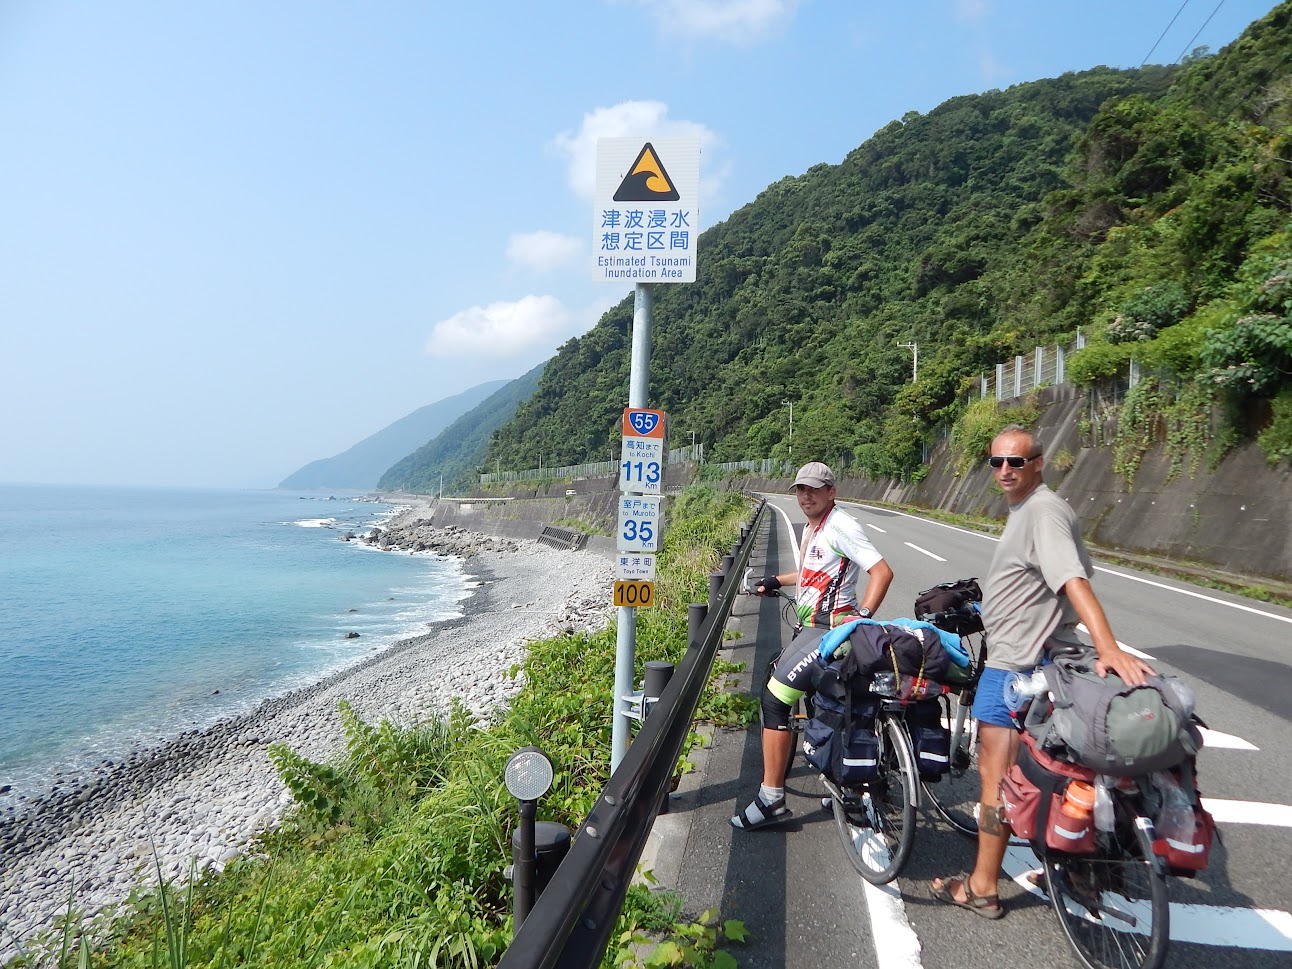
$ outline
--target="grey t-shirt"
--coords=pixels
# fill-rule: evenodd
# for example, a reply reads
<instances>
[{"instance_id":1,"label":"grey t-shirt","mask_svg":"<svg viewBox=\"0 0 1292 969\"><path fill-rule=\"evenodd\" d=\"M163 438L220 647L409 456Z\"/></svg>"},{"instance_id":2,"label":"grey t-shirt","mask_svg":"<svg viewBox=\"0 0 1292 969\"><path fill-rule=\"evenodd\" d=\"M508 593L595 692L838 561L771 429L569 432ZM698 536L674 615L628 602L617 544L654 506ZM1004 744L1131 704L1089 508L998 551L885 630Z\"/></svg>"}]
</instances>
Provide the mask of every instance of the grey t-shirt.
<instances>
[{"instance_id":1,"label":"grey t-shirt","mask_svg":"<svg viewBox=\"0 0 1292 969\"><path fill-rule=\"evenodd\" d=\"M1007 522L984 582L983 619L988 641L987 667L1010 670L1028 669L1040 662L1046 642L1081 643L1075 629L1078 618L1062 587L1073 577L1093 577L1093 567L1071 507L1042 483L1021 502L1010 507Z\"/></svg>"}]
</instances>

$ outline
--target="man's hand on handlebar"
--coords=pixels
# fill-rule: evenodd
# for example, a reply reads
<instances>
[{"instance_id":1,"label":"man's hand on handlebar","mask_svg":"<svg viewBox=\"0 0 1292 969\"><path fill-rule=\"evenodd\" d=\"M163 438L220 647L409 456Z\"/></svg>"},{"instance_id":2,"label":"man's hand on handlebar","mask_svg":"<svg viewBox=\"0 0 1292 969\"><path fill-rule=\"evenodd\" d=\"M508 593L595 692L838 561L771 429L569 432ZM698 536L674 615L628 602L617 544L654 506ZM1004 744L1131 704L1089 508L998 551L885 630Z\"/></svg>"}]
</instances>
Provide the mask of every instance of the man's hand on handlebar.
<instances>
[{"instance_id":1,"label":"man's hand on handlebar","mask_svg":"<svg viewBox=\"0 0 1292 969\"><path fill-rule=\"evenodd\" d=\"M754 591L756 595L764 596L773 594L782 587L782 583L777 575L769 575L754 581Z\"/></svg>"}]
</instances>

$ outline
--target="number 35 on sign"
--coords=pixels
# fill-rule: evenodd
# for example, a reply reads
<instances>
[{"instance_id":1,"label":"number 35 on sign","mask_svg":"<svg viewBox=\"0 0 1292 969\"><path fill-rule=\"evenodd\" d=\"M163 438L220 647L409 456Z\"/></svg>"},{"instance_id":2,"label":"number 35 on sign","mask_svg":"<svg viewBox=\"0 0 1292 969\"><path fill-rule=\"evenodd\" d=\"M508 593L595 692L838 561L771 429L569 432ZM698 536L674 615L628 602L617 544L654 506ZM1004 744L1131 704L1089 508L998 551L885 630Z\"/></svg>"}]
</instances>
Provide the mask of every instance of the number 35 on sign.
<instances>
[{"instance_id":1,"label":"number 35 on sign","mask_svg":"<svg viewBox=\"0 0 1292 969\"><path fill-rule=\"evenodd\" d=\"M619 502L617 549L622 552L657 552L659 548L662 519L662 496L622 495Z\"/></svg>"}]
</instances>

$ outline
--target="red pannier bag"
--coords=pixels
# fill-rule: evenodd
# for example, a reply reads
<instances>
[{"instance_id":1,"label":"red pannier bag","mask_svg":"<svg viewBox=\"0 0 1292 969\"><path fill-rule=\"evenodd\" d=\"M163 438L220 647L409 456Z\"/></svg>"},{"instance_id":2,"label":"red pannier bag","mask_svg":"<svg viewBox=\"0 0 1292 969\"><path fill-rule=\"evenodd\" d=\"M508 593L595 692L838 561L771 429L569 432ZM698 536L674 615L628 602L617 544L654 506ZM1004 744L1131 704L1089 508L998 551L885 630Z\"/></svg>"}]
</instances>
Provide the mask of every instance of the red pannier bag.
<instances>
[{"instance_id":1,"label":"red pannier bag","mask_svg":"<svg viewBox=\"0 0 1292 969\"><path fill-rule=\"evenodd\" d=\"M1068 784L1076 780L1089 784L1094 781L1094 773L1089 769L1058 760L1037 747L1030 736L1023 734L1018 763L1011 767L1002 781L1000 792L1003 818L1017 836L1031 842L1038 851L1043 847L1072 854L1089 853L1095 849L1094 821L1086 816L1084 823L1063 813L1061 807Z\"/></svg>"},{"instance_id":2,"label":"red pannier bag","mask_svg":"<svg viewBox=\"0 0 1292 969\"><path fill-rule=\"evenodd\" d=\"M1153 853L1164 859L1172 876L1192 878L1207 867L1211 848L1215 838L1215 824L1213 816L1203 807L1196 786L1195 762L1191 760L1168 772L1188 799L1193 818L1192 830L1184 833L1156 829L1152 847ZM1158 807L1155 828L1162 826L1162 808Z\"/></svg>"}]
</instances>

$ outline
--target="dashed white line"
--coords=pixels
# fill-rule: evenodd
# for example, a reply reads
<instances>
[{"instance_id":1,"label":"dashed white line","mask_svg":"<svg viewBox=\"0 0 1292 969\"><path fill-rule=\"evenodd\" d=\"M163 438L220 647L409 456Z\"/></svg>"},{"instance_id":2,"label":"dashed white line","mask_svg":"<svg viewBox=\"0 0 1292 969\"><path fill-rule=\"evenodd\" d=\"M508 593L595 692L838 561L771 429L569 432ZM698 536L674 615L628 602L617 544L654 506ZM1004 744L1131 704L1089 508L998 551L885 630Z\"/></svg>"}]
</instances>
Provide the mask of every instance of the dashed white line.
<instances>
[{"instance_id":1,"label":"dashed white line","mask_svg":"<svg viewBox=\"0 0 1292 969\"><path fill-rule=\"evenodd\" d=\"M1292 951L1292 913L1281 910L1174 903L1170 903L1170 937L1172 941L1253 950L1276 951ZM1029 884L1026 875L1042 866L1029 848L1010 846L1002 865L1006 874L1028 892L1048 901L1047 893Z\"/></svg>"},{"instance_id":2,"label":"dashed white line","mask_svg":"<svg viewBox=\"0 0 1292 969\"><path fill-rule=\"evenodd\" d=\"M1202 806L1211 813L1217 823L1266 825L1292 828L1292 805L1202 797Z\"/></svg>"},{"instance_id":3,"label":"dashed white line","mask_svg":"<svg viewBox=\"0 0 1292 969\"><path fill-rule=\"evenodd\" d=\"M910 542L904 542L904 544L913 549L940 562L944 562L948 560L932 552Z\"/></svg>"},{"instance_id":4,"label":"dashed white line","mask_svg":"<svg viewBox=\"0 0 1292 969\"><path fill-rule=\"evenodd\" d=\"M882 534L886 534L887 530L880 527L872 523L867 522L865 526L868 529L878 532Z\"/></svg>"},{"instance_id":5,"label":"dashed white line","mask_svg":"<svg viewBox=\"0 0 1292 969\"><path fill-rule=\"evenodd\" d=\"M1199 729L1203 737L1204 743L1206 747L1258 751L1259 747L1240 737L1209 728L1201 727Z\"/></svg>"}]
</instances>

